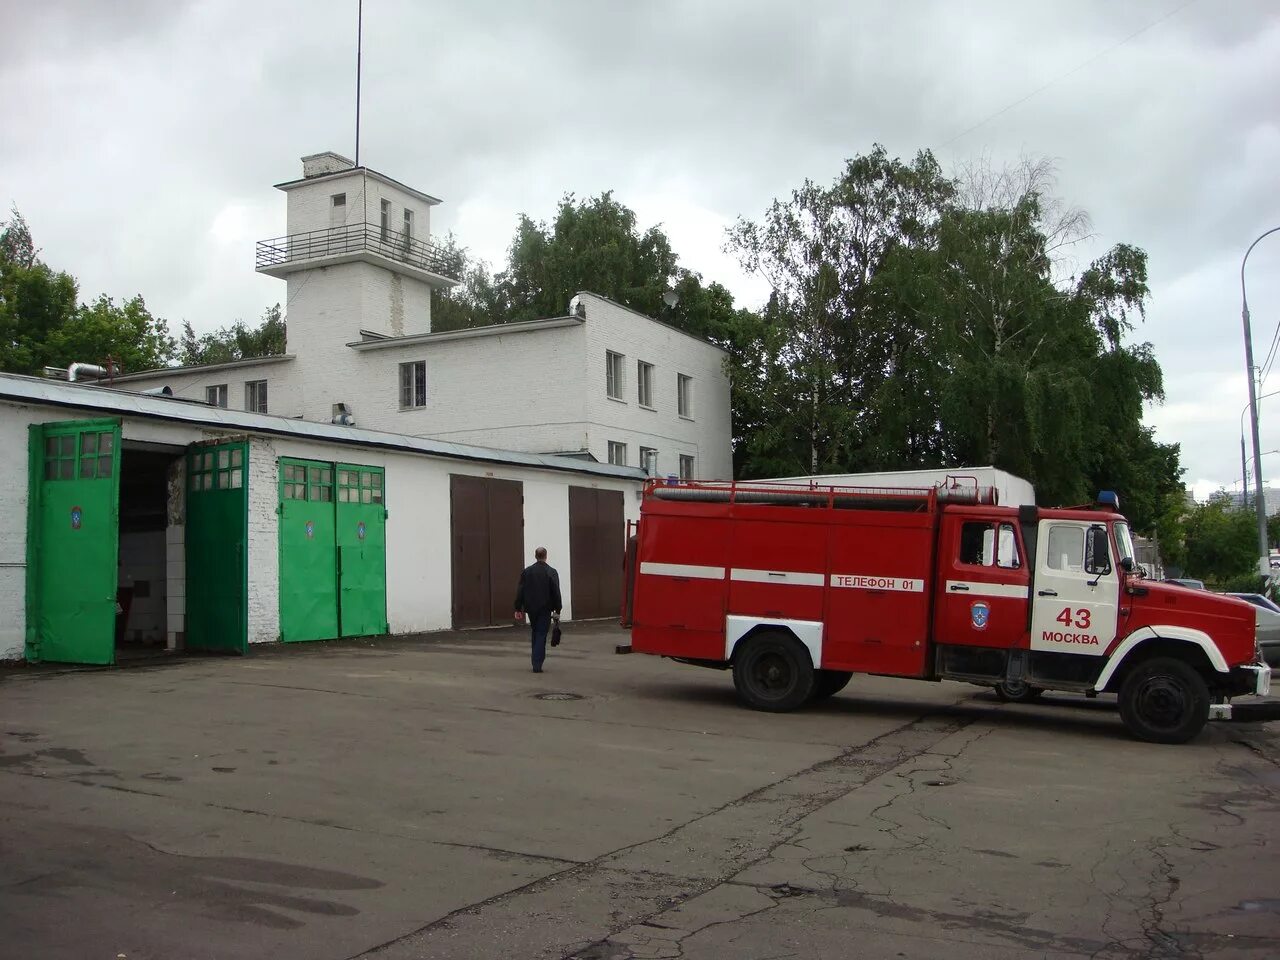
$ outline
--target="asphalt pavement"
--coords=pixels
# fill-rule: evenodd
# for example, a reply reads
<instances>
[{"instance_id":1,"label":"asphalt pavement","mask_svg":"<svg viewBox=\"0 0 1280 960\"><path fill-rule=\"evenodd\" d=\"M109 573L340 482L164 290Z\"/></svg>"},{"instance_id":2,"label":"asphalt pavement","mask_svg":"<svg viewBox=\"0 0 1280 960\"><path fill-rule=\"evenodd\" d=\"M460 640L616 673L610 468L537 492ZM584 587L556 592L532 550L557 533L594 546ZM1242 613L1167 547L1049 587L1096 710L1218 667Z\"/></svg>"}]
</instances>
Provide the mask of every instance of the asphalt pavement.
<instances>
[{"instance_id":1,"label":"asphalt pavement","mask_svg":"<svg viewBox=\"0 0 1280 960\"><path fill-rule=\"evenodd\" d=\"M569 624L543 675L530 673L524 634L514 630L262 648L243 658L177 658L107 670L0 668L0 957L58 960L297 958L579 958L583 960L854 957L865 958L1277 958L1280 947L1280 724L1214 724L1192 744L1168 748L1129 740L1108 700L1049 695L1041 705L1004 705L979 687L862 677L825 705L781 717L740 709L727 674L614 651L617 626Z\"/></svg>"}]
</instances>

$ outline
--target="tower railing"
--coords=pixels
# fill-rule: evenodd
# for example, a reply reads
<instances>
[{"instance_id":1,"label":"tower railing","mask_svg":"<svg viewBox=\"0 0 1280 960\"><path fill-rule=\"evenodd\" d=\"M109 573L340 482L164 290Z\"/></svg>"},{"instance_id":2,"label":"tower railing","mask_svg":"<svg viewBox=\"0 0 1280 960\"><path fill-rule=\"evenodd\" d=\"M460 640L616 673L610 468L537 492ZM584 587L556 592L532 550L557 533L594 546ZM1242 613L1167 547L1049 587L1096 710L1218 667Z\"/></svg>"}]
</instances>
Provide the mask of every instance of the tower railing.
<instances>
[{"instance_id":1,"label":"tower railing","mask_svg":"<svg viewBox=\"0 0 1280 960\"><path fill-rule=\"evenodd\" d=\"M457 258L435 243L416 238L406 233L389 230L372 223L356 223L304 232L257 242L255 268L261 270L311 260L347 254L368 252L454 280L459 280L460 266Z\"/></svg>"}]
</instances>

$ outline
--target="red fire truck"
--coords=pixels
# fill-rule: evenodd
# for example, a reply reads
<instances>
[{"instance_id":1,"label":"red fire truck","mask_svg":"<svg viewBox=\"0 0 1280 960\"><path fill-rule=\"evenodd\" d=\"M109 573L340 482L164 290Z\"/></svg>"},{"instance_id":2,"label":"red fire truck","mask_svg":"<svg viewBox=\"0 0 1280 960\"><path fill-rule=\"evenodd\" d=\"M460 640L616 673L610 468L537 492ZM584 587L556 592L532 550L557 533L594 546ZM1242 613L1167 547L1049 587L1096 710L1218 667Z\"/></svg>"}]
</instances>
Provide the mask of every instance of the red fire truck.
<instances>
[{"instance_id":1,"label":"red fire truck","mask_svg":"<svg viewBox=\"0 0 1280 960\"><path fill-rule=\"evenodd\" d=\"M624 624L631 627L631 650L731 671L740 700L756 710L789 711L839 692L856 672L928 680L956 680L993 687L1002 700L1030 701L1046 690L1118 694L1122 722L1136 738L1174 744L1196 737L1208 719L1232 717L1232 696L1269 694L1270 673L1257 648L1254 611L1244 601L1143 578L1134 560L1133 538L1114 494L1102 494L1095 505L1069 509L998 506L994 490L952 480L936 488L884 489L650 481L645 487L638 527L628 543Z\"/></svg>"}]
</instances>

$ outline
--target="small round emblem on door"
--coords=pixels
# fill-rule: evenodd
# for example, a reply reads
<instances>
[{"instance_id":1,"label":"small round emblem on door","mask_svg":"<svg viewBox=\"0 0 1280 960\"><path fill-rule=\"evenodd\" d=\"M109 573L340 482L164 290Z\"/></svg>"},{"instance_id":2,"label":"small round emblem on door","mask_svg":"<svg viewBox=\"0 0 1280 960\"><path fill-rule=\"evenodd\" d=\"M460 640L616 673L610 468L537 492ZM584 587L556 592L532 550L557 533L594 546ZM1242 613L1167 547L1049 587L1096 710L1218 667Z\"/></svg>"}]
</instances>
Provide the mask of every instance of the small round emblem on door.
<instances>
[{"instance_id":1,"label":"small round emblem on door","mask_svg":"<svg viewBox=\"0 0 1280 960\"><path fill-rule=\"evenodd\" d=\"M305 534L308 539L314 539L314 522L310 520L305 522Z\"/></svg>"},{"instance_id":2,"label":"small round emblem on door","mask_svg":"<svg viewBox=\"0 0 1280 960\"><path fill-rule=\"evenodd\" d=\"M82 523L82 510L80 506L73 506L70 513L71 529L76 530L81 529Z\"/></svg>"},{"instance_id":3,"label":"small round emblem on door","mask_svg":"<svg viewBox=\"0 0 1280 960\"><path fill-rule=\"evenodd\" d=\"M366 527L363 521L357 523L357 535L358 539L363 540L366 535Z\"/></svg>"}]
</instances>

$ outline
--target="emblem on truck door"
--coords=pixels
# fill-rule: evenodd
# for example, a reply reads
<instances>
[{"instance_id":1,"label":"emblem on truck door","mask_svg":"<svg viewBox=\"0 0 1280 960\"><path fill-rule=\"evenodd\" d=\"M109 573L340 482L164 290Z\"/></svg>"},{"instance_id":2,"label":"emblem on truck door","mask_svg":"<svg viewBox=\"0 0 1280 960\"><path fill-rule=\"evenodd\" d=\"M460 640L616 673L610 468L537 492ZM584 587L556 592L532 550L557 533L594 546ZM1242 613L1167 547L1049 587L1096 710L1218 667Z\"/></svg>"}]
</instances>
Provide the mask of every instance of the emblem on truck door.
<instances>
[{"instance_id":1,"label":"emblem on truck door","mask_svg":"<svg viewBox=\"0 0 1280 960\"><path fill-rule=\"evenodd\" d=\"M990 617L990 608L987 603L980 601L976 601L971 604L970 611L972 626L977 630L983 630L987 627Z\"/></svg>"}]
</instances>

